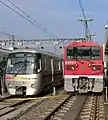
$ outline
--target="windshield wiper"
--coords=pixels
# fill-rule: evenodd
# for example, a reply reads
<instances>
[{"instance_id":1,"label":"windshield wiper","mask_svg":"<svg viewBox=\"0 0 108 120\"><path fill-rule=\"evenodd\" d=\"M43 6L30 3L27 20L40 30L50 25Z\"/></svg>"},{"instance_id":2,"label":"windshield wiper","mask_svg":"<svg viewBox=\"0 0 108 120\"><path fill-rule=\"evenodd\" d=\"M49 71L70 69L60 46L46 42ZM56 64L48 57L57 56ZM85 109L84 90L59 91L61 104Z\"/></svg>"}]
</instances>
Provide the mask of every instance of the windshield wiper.
<instances>
[{"instance_id":1,"label":"windshield wiper","mask_svg":"<svg viewBox=\"0 0 108 120\"><path fill-rule=\"evenodd\" d=\"M12 65L16 65L20 63L24 63L24 61L20 61L15 63Z\"/></svg>"},{"instance_id":2,"label":"windshield wiper","mask_svg":"<svg viewBox=\"0 0 108 120\"><path fill-rule=\"evenodd\" d=\"M18 74L20 70L21 72L22 68L26 65L22 65L24 66L20 66L22 67L16 71L18 72L15 74L15 78Z\"/></svg>"},{"instance_id":3,"label":"windshield wiper","mask_svg":"<svg viewBox=\"0 0 108 120\"><path fill-rule=\"evenodd\" d=\"M16 77L19 72L19 70L20 72L22 68L26 66L26 63L32 63L30 61L24 60L25 61L21 61L14 63L14 65L17 64L22 63L22 66L18 66L18 67L22 67L18 70L17 69L17 73L15 75Z\"/></svg>"},{"instance_id":4,"label":"windshield wiper","mask_svg":"<svg viewBox=\"0 0 108 120\"><path fill-rule=\"evenodd\" d=\"M25 65L26 67L25 63L27 63L27 61L20 61L15 64L22 63L24 64L21 66L18 66L22 68L18 69L16 74L15 75L16 77L19 72L20 70L21 72L21 70Z\"/></svg>"}]
</instances>

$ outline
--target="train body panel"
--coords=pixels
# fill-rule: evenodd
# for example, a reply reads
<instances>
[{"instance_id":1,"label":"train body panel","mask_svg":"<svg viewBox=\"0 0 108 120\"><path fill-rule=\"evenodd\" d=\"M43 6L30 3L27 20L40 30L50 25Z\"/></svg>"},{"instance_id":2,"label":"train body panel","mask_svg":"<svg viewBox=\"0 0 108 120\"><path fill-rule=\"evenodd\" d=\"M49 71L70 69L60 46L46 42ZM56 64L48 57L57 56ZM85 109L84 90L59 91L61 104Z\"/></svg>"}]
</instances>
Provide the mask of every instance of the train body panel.
<instances>
[{"instance_id":1,"label":"train body panel","mask_svg":"<svg viewBox=\"0 0 108 120\"><path fill-rule=\"evenodd\" d=\"M5 80L6 84L9 94L14 95L22 94L27 95L36 95L42 92L42 91L46 91L51 88L52 88L53 83L56 86L62 83L63 81L63 69L62 64L63 58L60 57L56 55L43 51L35 49L32 49L26 48L24 49L16 50L11 53L8 58L7 68L6 71L6 75ZM54 76L52 82L52 75ZM52 71L52 65L53 67L53 74ZM53 66L51 62L51 61L53 61ZM12 79L7 79L10 78Z\"/></svg>"},{"instance_id":2,"label":"train body panel","mask_svg":"<svg viewBox=\"0 0 108 120\"><path fill-rule=\"evenodd\" d=\"M23 91L24 92L25 92L26 95L34 95L38 93L41 83L42 82L38 80L41 80L39 75L32 74L28 75L17 75L16 77L13 75L8 75L7 73L6 78L6 85L8 88L8 90L9 94L14 95L16 95L20 93L21 95Z\"/></svg>"},{"instance_id":3,"label":"train body panel","mask_svg":"<svg viewBox=\"0 0 108 120\"><path fill-rule=\"evenodd\" d=\"M92 60L86 61L82 60L78 61L70 61L66 60L65 63L65 67L64 65L65 69L65 74L68 75L72 75L70 74L75 75L93 75L94 74L99 75L103 75L103 64L102 60L99 60L93 61L94 60L90 61ZM96 69L93 67L98 67L98 70L97 71L93 70ZM73 69L73 71L70 70Z\"/></svg>"},{"instance_id":4,"label":"train body panel","mask_svg":"<svg viewBox=\"0 0 108 120\"><path fill-rule=\"evenodd\" d=\"M66 91L71 92L77 91L81 93L90 92L88 91L97 92L102 92L103 88L103 78L104 74L103 69L104 68L103 61L103 47L98 44L94 42L90 41L91 42L73 42L64 48L64 87Z\"/></svg>"}]
</instances>

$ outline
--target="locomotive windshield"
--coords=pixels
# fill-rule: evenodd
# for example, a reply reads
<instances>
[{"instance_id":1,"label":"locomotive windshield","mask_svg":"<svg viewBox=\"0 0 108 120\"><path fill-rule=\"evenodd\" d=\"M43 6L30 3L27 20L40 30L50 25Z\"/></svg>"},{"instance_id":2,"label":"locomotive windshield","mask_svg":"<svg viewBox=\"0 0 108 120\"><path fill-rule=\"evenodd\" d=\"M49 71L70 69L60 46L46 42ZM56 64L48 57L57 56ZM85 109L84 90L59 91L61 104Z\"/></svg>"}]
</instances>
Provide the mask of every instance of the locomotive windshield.
<instances>
[{"instance_id":1,"label":"locomotive windshield","mask_svg":"<svg viewBox=\"0 0 108 120\"><path fill-rule=\"evenodd\" d=\"M32 53L23 52L19 53L11 53L8 58L6 73L9 74L16 74L14 75L21 74L19 75L24 74L34 74L38 73L41 69L41 55L37 53Z\"/></svg>"},{"instance_id":2,"label":"locomotive windshield","mask_svg":"<svg viewBox=\"0 0 108 120\"><path fill-rule=\"evenodd\" d=\"M100 48L96 46L88 47L90 46L80 46L76 47L71 47L67 48L67 59L70 60L82 59L86 59L91 60L89 59L95 60L99 60L100 58Z\"/></svg>"}]
</instances>

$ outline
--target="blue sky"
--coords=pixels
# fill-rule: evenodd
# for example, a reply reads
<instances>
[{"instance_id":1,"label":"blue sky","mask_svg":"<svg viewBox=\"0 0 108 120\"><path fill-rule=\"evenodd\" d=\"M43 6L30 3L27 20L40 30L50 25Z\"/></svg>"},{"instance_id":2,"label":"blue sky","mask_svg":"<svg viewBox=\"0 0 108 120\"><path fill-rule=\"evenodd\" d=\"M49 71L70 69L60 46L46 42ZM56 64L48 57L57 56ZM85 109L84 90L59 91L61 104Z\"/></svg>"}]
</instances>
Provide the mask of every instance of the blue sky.
<instances>
[{"instance_id":1,"label":"blue sky","mask_svg":"<svg viewBox=\"0 0 108 120\"><path fill-rule=\"evenodd\" d=\"M84 35L84 28L83 23L81 23L77 20L83 17L82 16L82 15L79 4L78 5L78 0L10 0L22 9L29 15L38 22L42 26L46 28L51 33L57 36L58 38L63 37L73 38L76 37L83 37ZM0 15L1 13L0 22L0 31L3 31L5 27L8 33L10 33L14 34L20 38L25 39L44 38L50 38L52 37L42 31L38 28L37 28L26 20L7 8L2 4L0 2ZM107 16L108 6L108 0L82 0L83 6L85 10L85 13L87 17L94 18L94 21L89 24L89 25L91 32L96 34L97 35L93 37L93 40L100 42L98 43L103 43L104 41L105 31L104 27L108 18ZM12 7L7 1L8 0L0 0L7 4Z\"/></svg>"}]
</instances>

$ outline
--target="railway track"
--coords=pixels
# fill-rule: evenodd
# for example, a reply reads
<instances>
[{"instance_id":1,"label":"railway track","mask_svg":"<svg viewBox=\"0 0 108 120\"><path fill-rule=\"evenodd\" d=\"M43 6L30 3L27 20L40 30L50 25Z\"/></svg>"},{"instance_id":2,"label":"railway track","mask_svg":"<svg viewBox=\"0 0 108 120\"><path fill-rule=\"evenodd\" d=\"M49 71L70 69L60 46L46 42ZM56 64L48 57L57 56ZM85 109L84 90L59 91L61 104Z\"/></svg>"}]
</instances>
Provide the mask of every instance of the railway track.
<instances>
[{"instance_id":1,"label":"railway track","mask_svg":"<svg viewBox=\"0 0 108 120\"><path fill-rule=\"evenodd\" d=\"M48 97L44 97L43 100L44 101L38 99L35 101L34 102L35 98L31 101L30 98L20 100L18 98L16 102L16 98L11 98L5 99L4 98L2 102L0 102L0 120L7 120L8 117L8 120L17 120L24 119L24 116L26 116L27 120L39 120L37 119L44 120L96 120L98 119L105 120L104 105L104 97L101 95L94 95L96 94L89 95L71 94L66 94L64 93L60 95L60 96L49 99L45 99ZM41 110L41 107L39 108L39 106L45 106L44 107L45 109L42 108L43 113L39 113L39 109ZM34 108L34 113L36 114L33 118L33 110ZM47 104L51 107L45 107L46 106L47 106ZM27 110L28 106L27 108L28 105L30 109ZM38 118L36 112L37 112L38 110ZM30 108L31 104L33 106ZM50 101L54 100L53 101L53 102ZM36 104L37 101L37 106ZM12 118L11 116L12 114ZM27 117L28 115L28 119ZM50 102L47 102L48 101ZM32 117L29 117L30 116Z\"/></svg>"},{"instance_id":2,"label":"railway track","mask_svg":"<svg viewBox=\"0 0 108 120\"><path fill-rule=\"evenodd\" d=\"M19 116L19 115L23 114L27 111L32 107L42 103L43 101L47 99L47 97L43 97L42 99L40 98L34 98L36 97L29 98L31 97L27 98L10 98L12 97L4 99L0 102L0 120L12 120Z\"/></svg>"},{"instance_id":3,"label":"railway track","mask_svg":"<svg viewBox=\"0 0 108 120\"><path fill-rule=\"evenodd\" d=\"M45 112L50 114L46 114L48 115L42 119L45 120L60 120L64 119L64 118L69 111L71 111L71 110L76 102L77 102L77 99L80 99L78 98L79 96L72 94L68 95L70 96L66 96L68 97L59 104L58 102L59 105L57 107L57 103L55 108L55 106L53 107L51 108L53 109L49 109L49 112ZM85 102L84 101L86 97L87 96L81 96L81 100L80 98L81 101L81 102ZM77 105L78 107L78 104ZM72 120L72 117L71 118Z\"/></svg>"},{"instance_id":4,"label":"railway track","mask_svg":"<svg viewBox=\"0 0 108 120\"><path fill-rule=\"evenodd\" d=\"M10 99L6 99L1 102L0 103L0 117L5 115L17 109L19 105L25 104L25 103L29 101L30 100L21 100L15 101L14 99L8 100Z\"/></svg>"},{"instance_id":5,"label":"railway track","mask_svg":"<svg viewBox=\"0 0 108 120\"><path fill-rule=\"evenodd\" d=\"M57 104L53 106L52 107L52 108L45 112L44 115L42 115L40 119L43 120L96 120L98 119L105 120L104 107L104 99L102 95L74 95L70 94L66 99L61 102L61 101Z\"/></svg>"},{"instance_id":6,"label":"railway track","mask_svg":"<svg viewBox=\"0 0 108 120\"><path fill-rule=\"evenodd\" d=\"M102 119L100 120L105 120L104 105L104 100L103 96L95 95L91 96L89 96L85 102L85 103L81 111L80 112L80 113L76 120L97 120Z\"/></svg>"},{"instance_id":7,"label":"railway track","mask_svg":"<svg viewBox=\"0 0 108 120\"><path fill-rule=\"evenodd\" d=\"M23 97L16 97L10 96L2 98L1 97L0 104L0 120L7 120L7 119L11 120L15 119L19 116L23 115L24 114L31 109L31 108L40 104L44 101L55 96L51 96L51 94L48 94L46 95L39 96L35 97L37 96L31 97L25 97L27 96ZM62 89L58 89L62 92L63 92Z\"/></svg>"}]
</instances>

